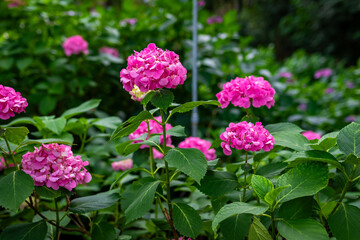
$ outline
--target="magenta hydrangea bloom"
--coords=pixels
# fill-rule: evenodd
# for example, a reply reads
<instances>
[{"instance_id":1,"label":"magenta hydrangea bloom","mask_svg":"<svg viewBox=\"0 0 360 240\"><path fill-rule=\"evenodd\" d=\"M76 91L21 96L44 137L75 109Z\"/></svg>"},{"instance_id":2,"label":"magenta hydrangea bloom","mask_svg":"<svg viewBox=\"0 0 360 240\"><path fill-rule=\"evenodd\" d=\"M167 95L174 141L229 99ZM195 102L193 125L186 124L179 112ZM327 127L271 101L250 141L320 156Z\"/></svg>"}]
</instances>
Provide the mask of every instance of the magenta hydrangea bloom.
<instances>
[{"instance_id":1,"label":"magenta hydrangea bloom","mask_svg":"<svg viewBox=\"0 0 360 240\"><path fill-rule=\"evenodd\" d=\"M330 94L334 92L336 90L333 88L326 88L324 92L326 93L324 94Z\"/></svg>"},{"instance_id":2,"label":"magenta hydrangea bloom","mask_svg":"<svg viewBox=\"0 0 360 240\"><path fill-rule=\"evenodd\" d=\"M127 24L132 25L136 24L137 20L136 18L127 18L129 19L124 19L120 21L120 25L121 25L123 26Z\"/></svg>"},{"instance_id":3,"label":"magenta hydrangea bloom","mask_svg":"<svg viewBox=\"0 0 360 240\"><path fill-rule=\"evenodd\" d=\"M133 101L137 101L141 102L144 98L149 92L150 91L146 92L141 92L139 88L135 85L132 91L129 92L130 96L131 94L131 99L135 100Z\"/></svg>"},{"instance_id":4,"label":"magenta hydrangea bloom","mask_svg":"<svg viewBox=\"0 0 360 240\"><path fill-rule=\"evenodd\" d=\"M3 157L0 157L0 171L1 171L6 168L6 166L5 161Z\"/></svg>"},{"instance_id":5,"label":"magenta hydrangea bloom","mask_svg":"<svg viewBox=\"0 0 360 240\"><path fill-rule=\"evenodd\" d=\"M358 117L354 115L350 115L346 117L345 121L348 122L355 122L356 121Z\"/></svg>"},{"instance_id":6,"label":"magenta hydrangea bloom","mask_svg":"<svg viewBox=\"0 0 360 240\"><path fill-rule=\"evenodd\" d=\"M5 120L10 118L11 117L15 116L15 113L19 113L23 112L28 105L27 100L21 96L20 92L15 92L14 88L4 86L0 84L0 119L1 119Z\"/></svg>"},{"instance_id":7,"label":"magenta hydrangea bloom","mask_svg":"<svg viewBox=\"0 0 360 240\"><path fill-rule=\"evenodd\" d=\"M347 88L351 89L355 87L355 84L353 82L349 81L347 81L346 84Z\"/></svg>"},{"instance_id":8,"label":"magenta hydrangea bloom","mask_svg":"<svg viewBox=\"0 0 360 240\"><path fill-rule=\"evenodd\" d=\"M22 5L23 5L27 4L21 0L5 0L5 2L8 2L8 8L16 8Z\"/></svg>"},{"instance_id":9,"label":"magenta hydrangea bloom","mask_svg":"<svg viewBox=\"0 0 360 240\"><path fill-rule=\"evenodd\" d=\"M332 70L329 68L323 68L325 69L321 69L315 72L314 77L316 79L318 79L322 77L328 77L332 75Z\"/></svg>"},{"instance_id":10,"label":"magenta hydrangea bloom","mask_svg":"<svg viewBox=\"0 0 360 240\"><path fill-rule=\"evenodd\" d=\"M99 52L105 54L112 55L110 56L118 57L119 55L118 50L114 48L107 47L103 47L99 49Z\"/></svg>"},{"instance_id":11,"label":"magenta hydrangea bloom","mask_svg":"<svg viewBox=\"0 0 360 240\"><path fill-rule=\"evenodd\" d=\"M146 121L143 121L135 131L129 135L129 140L133 140L143 135L144 134L148 134L148 129ZM149 120L150 135L151 134L163 133L162 132L163 130L161 125L154 120ZM166 142L167 146L171 146L171 137L170 135L166 135ZM172 125L168 124L166 124L165 129L168 130L172 128ZM158 117L154 117L157 121L161 123L161 118L159 115ZM163 142L163 137L164 136L160 135L160 144L164 143ZM147 148L149 146L145 145L141 145L141 149ZM132 143L139 143L143 140L137 140ZM148 139L148 136L145 138Z\"/></svg>"},{"instance_id":12,"label":"magenta hydrangea bloom","mask_svg":"<svg viewBox=\"0 0 360 240\"><path fill-rule=\"evenodd\" d=\"M321 139L321 134L311 131L304 131L306 132L302 132L302 135L306 137L308 140Z\"/></svg>"},{"instance_id":13,"label":"magenta hydrangea bloom","mask_svg":"<svg viewBox=\"0 0 360 240\"><path fill-rule=\"evenodd\" d=\"M178 147L181 148L195 148L200 150L205 156L208 161L216 159L216 152L214 148L209 149L211 145L211 143L198 137L188 137L183 141L179 143Z\"/></svg>"},{"instance_id":14,"label":"magenta hydrangea bloom","mask_svg":"<svg viewBox=\"0 0 360 240\"><path fill-rule=\"evenodd\" d=\"M201 7L205 6L206 4L207 3L203 0L199 0L201 1L198 1L198 6Z\"/></svg>"},{"instance_id":15,"label":"magenta hydrangea bloom","mask_svg":"<svg viewBox=\"0 0 360 240\"><path fill-rule=\"evenodd\" d=\"M64 49L66 57L67 56L69 56L73 54L77 55L81 53L83 53L87 55L89 53L88 48L88 43L79 35L68 37L62 45Z\"/></svg>"},{"instance_id":16,"label":"magenta hydrangea bloom","mask_svg":"<svg viewBox=\"0 0 360 240\"><path fill-rule=\"evenodd\" d=\"M35 151L24 154L22 158L22 163L23 171L32 177L36 186L42 186L46 184L47 187L57 190L62 186L70 191L79 184L85 184L91 181L92 177L90 174L85 168L89 163L86 161L82 162L81 156L74 156L70 146L64 145L60 145L56 143L50 144L43 144L39 148L35 147Z\"/></svg>"},{"instance_id":17,"label":"magenta hydrangea bloom","mask_svg":"<svg viewBox=\"0 0 360 240\"><path fill-rule=\"evenodd\" d=\"M287 78L291 78L292 77L292 73L288 72L282 72L277 75L280 77Z\"/></svg>"},{"instance_id":18,"label":"magenta hydrangea bloom","mask_svg":"<svg viewBox=\"0 0 360 240\"><path fill-rule=\"evenodd\" d=\"M156 89L165 88L176 88L177 85L183 84L186 78L187 70L182 65L179 60L179 56L171 51L159 49L154 43L150 43L144 50L137 52L133 55L129 56L127 60L128 64L126 69L122 69L120 73L120 80L122 83L125 90L131 92L136 85L140 90L141 92L145 92Z\"/></svg>"},{"instance_id":19,"label":"magenta hydrangea bloom","mask_svg":"<svg viewBox=\"0 0 360 240\"><path fill-rule=\"evenodd\" d=\"M219 92L216 96L221 105L221 108L226 108L230 102L235 106L241 107L248 108L252 105L253 107L258 108L262 106L266 106L269 108L274 105L275 101L274 98L275 90L271 86L269 82L260 77L249 76L244 78L236 78L228 82L223 85L223 90Z\"/></svg>"},{"instance_id":20,"label":"magenta hydrangea bloom","mask_svg":"<svg viewBox=\"0 0 360 240\"><path fill-rule=\"evenodd\" d=\"M250 122L243 121L239 123L230 123L225 132L224 132L219 136L222 141L221 146L225 155L231 155L232 153L231 148L235 148L239 150L252 151L260 151L261 149L264 151L270 151L273 147L274 143L274 139L272 135L263 127L261 122L257 122L255 125Z\"/></svg>"},{"instance_id":21,"label":"magenta hydrangea bloom","mask_svg":"<svg viewBox=\"0 0 360 240\"><path fill-rule=\"evenodd\" d=\"M113 169L113 170L118 171L124 171L128 169L131 169L133 166L133 160L131 159L125 159L125 160L114 162L111 164Z\"/></svg>"}]
</instances>

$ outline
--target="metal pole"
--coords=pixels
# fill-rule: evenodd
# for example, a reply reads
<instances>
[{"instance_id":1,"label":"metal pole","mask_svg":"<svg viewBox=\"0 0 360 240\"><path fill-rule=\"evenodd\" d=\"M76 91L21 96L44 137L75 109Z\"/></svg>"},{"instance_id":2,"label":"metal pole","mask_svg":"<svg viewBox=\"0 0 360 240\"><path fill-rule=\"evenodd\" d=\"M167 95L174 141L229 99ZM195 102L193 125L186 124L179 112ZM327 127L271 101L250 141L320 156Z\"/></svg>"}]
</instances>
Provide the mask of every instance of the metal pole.
<instances>
[{"instance_id":1,"label":"metal pole","mask_svg":"<svg viewBox=\"0 0 360 240\"><path fill-rule=\"evenodd\" d=\"M198 20L198 0L193 0L193 22L192 41L193 39L192 48L192 56L193 60L192 75L192 101L197 101L198 99L197 92L198 88L197 79L197 44L198 40L197 35L198 28L197 30ZM192 136L195 137L199 134L197 134L199 118L198 111L197 107L193 109L191 118L192 126Z\"/></svg>"}]
</instances>

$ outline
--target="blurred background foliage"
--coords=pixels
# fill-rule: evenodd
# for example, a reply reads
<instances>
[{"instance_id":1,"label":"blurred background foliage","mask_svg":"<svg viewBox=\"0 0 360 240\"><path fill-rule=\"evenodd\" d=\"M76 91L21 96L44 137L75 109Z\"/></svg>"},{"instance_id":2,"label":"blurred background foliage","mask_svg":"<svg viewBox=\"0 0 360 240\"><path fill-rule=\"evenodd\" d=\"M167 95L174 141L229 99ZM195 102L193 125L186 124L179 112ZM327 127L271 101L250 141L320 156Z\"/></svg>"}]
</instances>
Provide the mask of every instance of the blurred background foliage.
<instances>
[{"instance_id":1,"label":"blurred background foliage","mask_svg":"<svg viewBox=\"0 0 360 240\"><path fill-rule=\"evenodd\" d=\"M287 121L295 122L305 129L311 129L323 133L340 129L350 117L356 121L359 113L360 55L360 2L356 0L207 0L199 8L199 57L198 61L199 75L199 96L201 100L214 99L222 84L234 78L250 75L261 76L270 81L277 92L275 106L271 109L254 109L255 114L263 117L264 124ZM191 54L192 0L110 0L106 1L44 0L22 0L26 4L13 8L8 8L8 2L0 1L0 74L1 84L13 87L29 100L26 116L59 115L66 110L90 99L102 99L97 116L112 115L125 119L141 110L140 104L134 103L119 81L119 71L126 66L126 59L134 50L139 51L152 42L164 49L175 51L188 71L188 79L183 86L175 90L176 101L182 103L191 99ZM200 136L217 137L229 121L240 121L243 110L235 107L226 109L200 109ZM65 39L74 35L81 35L89 44L89 55L73 55L67 58L61 46ZM104 46L116 48L119 52L119 57L100 54L98 50ZM314 73L321 68L332 68L332 76L315 79ZM190 126L190 113L174 120L178 124ZM290 72L292 77L279 77L282 72ZM135 24L128 23L126 19L137 19Z\"/></svg>"}]
</instances>

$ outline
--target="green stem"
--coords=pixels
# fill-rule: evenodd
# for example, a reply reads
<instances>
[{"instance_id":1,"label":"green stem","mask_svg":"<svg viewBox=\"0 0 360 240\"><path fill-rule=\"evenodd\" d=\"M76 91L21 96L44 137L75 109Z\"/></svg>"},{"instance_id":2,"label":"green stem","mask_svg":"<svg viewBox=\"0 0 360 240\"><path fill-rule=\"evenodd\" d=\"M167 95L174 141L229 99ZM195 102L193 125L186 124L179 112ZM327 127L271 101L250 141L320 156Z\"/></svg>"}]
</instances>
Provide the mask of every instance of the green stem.
<instances>
[{"instance_id":1,"label":"green stem","mask_svg":"<svg viewBox=\"0 0 360 240\"><path fill-rule=\"evenodd\" d=\"M275 224L274 211L272 211L271 214L271 222L272 234L272 238L275 240L276 238L276 233Z\"/></svg>"},{"instance_id":2,"label":"green stem","mask_svg":"<svg viewBox=\"0 0 360 240\"><path fill-rule=\"evenodd\" d=\"M150 171L153 178L155 176L154 169L155 164L153 154L153 150L151 146L149 146L150 160ZM148 133L148 138L150 138L150 125L148 120L146 121L147 125Z\"/></svg>"},{"instance_id":3,"label":"green stem","mask_svg":"<svg viewBox=\"0 0 360 240\"><path fill-rule=\"evenodd\" d=\"M247 173L245 170L244 175L244 185L243 194L242 201L245 202L246 192L246 177ZM245 157L245 164L247 164L248 156L248 152L246 152Z\"/></svg>"},{"instance_id":4,"label":"green stem","mask_svg":"<svg viewBox=\"0 0 360 240\"><path fill-rule=\"evenodd\" d=\"M352 181L352 179L354 176L357 166L355 165L350 177L346 183L343 189L339 200L334 208L329 215L330 217L330 215L334 214L337 209L342 202L344 198L348 188L350 185Z\"/></svg>"},{"instance_id":5,"label":"green stem","mask_svg":"<svg viewBox=\"0 0 360 240\"><path fill-rule=\"evenodd\" d=\"M11 155L13 162L14 166L18 169L16 170L20 170L19 166L17 165L15 160L13 152L12 153L10 145L6 137L6 132L5 134L4 132L3 137L5 141L10 155Z\"/></svg>"},{"instance_id":6,"label":"green stem","mask_svg":"<svg viewBox=\"0 0 360 240\"><path fill-rule=\"evenodd\" d=\"M319 214L321 223L325 226L325 224L323 218L323 213L322 213L319 197L317 192L316 194L315 197L316 195L316 200L319 206Z\"/></svg>"},{"instance_id":7,"label":"green stem","mask_svg":"<svg viewBox=\"0 0 360 240\"><path fill-rule=\"evenodd\" d=\"M79 154L83 153L84 147L85 147L86 139L87 133L86 135L87 129L86 132L82 135L81 140L81 146L79 152Z\"/></svg>"},{"instance_id":8,"label":"green stem","mask_svg":"<svg viewBox=\"0 0 360 240\"><path fill-rule=\"evenodd\" d=\"M56 212L56 228L55 235L55 239L60 239L59 233L59 229L60 221L59 215L58 202L56 197L54 200Z\"/></svg>"}]
</instances>

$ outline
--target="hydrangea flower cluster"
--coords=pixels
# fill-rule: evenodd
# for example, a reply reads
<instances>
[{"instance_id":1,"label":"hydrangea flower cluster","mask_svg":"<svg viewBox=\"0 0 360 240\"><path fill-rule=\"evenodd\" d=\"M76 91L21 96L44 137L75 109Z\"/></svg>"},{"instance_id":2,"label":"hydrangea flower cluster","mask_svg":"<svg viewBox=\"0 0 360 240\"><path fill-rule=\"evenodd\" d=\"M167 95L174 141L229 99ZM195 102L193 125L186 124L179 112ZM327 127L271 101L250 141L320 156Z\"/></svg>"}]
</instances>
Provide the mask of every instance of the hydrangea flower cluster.
<instances>
[{"instance_id":1,"label":"hydrangea flower cluster","mask_svg":"<svg viewBox=\"0 0 360 240\"><path fill-rule=\"evenodd\" d=\"M209 149L211 145L211 143L198 137L188 137L183 141L179 143L178 147L181 148L195 148L200 150L205 156L208 161L216 159L216 152L214 148Z\"/></svg>"},{"instance_id":2,"label":"hydrangea flower cluster","mask_svg":"<svg viewBox=\"0 0 360 240\"><path fill-rule=\"evenodd\" d=\"M47 187L57 190L62 186L70 191L79 184L84 184L90 182L92 178L90 174L84 167L89 164L87 161L83 162L80 156L74 156L70 146L64 145L60 145L56 143L43 145L38 148L36 146L34 152L29 152L23 155L22 161L23 171L32 177L36 186L42 186L46 184Z\"/></svg>"},{"instance_id":3,"label":"hydrangea flower cluster","mask_svg":"<svg viewBox=\"0 0 360 240\"><path fill-rule=\"evenodd\" d=\"M130 96L131 94L131 99L135 100L133 101L137 101L141 102L144 98L149 92L150 91L146 92L141 92L139 88L135 85L132 91L129 92Z\"/></svg>"},{"instance_id":4,"label":"hydrangea flower cluster","mask_svg":"<svg viewBox=\"0 0 360 240\"><path fill-rule=\"evenodd\" d=\"M262 149L264 151L270 151L273 147L274 143L274 139L272 135L263 127L261 122L257 122L255 125L250 122L243 121L239 123L230 123L225 132L220 135L220 139L225 142L221 142L221 146L225 155L231 155L232 151L231 148L235 148L239 150L252 151L258 151Z\"/></svg>"},{"instance_id":5,"label":"hydrangea flower cluster","mask_svg":"<svg viewBox=\"0 0 360 240\"><path fill-rule=\"evenodd\" d=\"M305 131L307 132L303 132L302 135L306 137L308 140L321 139L321 134L311 131Z\"/></svg>"},{"instance_id":6,"label":"hydrangea flower cluster","mask_svg":"<svg viewBox=\"0 0 360 240\"><path fill-rule=\"evenodd\" d=\"M279 77L286 78L291 78L292 77L292 73L290 72L282 72L278 74Z\"/></svg>"},{"instance_id":7,"label":"hydrangea flower cluster","mask_svg":"<svg viewBox=\"0 0 360 240\"><path fill-rule=\"evenodd\" d=\"M124 171L128 169L131 169L133 166L133 160L131 159L125 159L125 160L114 162L111 164L113 169L113 170L118 171Z\"/></svg>"},{"instance_id":8,"label":"hydrangea flower cluster","mask_svg":"<svg viewBox=\"0 0 360 240\"><path fill-rule=\"evenodd\" d=\"M62 45L64 49L66 57L67 56L69 56L73 54L77 55L81 53L81 52L87 55L89 53L88 48L88 43L79 35L68 37Z\"/></svg>"},{"instance_id":9,"label":"hydrangea flower cluster","mask_svg":"<svg viewBox=\"0 0 360 240\"><path fill-rule=\"evenodd\" d=\"M207 18L207 22L210 26L210 24L221 23L223 22L223 18L218 16L213 16L215 17L211 17Z\"/></svg>"},{"instance_id":10,"label":"hydrangea flower cluster","mask_svg":"<svg viewBox=\"0 0 360 240\"><path fill-rule=\"evenodd\" d=\"M132 91L135 86L138 86L141 92L145 92L156 89L165 88L176 88L177 85L185 83L187 70L182 65L179 60L179 56L171 51L159 49L154 43L150 43L144 50L137 52L133 55L129 56L127 60L128 64L126 69L122 69L120 73L120 80L122 83L125 90L129 92Z\"/></svg>"},{"instance_id":11,"label":"hydrangea flower cluster","mask_svg":"<svg viewBox=\"0 0 360 240\"><path fill-rule=\"evenodd\" d=\"M1 119L5 120L16 115L13 113L18 113L23 112L28 105L27 100L21 96L20 92L15 92L14 88L4 86L0 84L0 119Z\"/></svg>"},{"instance_id":12,"label":"hydrangea flower cluster","mask_svg":"<svg viewBox=\"0 0 360 240\"><path fill-rule=\"evenodd\" d=\"M127 18L129 19L124 19L120 21L120 25L123 26L128 25L126 24L132 25L136 24L137 20L136 18Z\"/></svg>"},{"instance_id":13,"label":"hydrangea flower cluster","mask_svg":"<svg viewBox=\"0 0 360 240\"><path fill-rule=\"evenodd\" d=\"M148 134L148 129L146 121L143 121L135 131L129 135L129 140L133 140L143 135L144 134ZM163 133L162 132L162 126L154 120L149 120L150 135L151 134ZM170 135L166 135L166 144L170 146L171 144L171 137ZM168 130L172 128L172 124L166 124L165 129ZM161 123L162 121L160 116L156 117L153 118L157 120L157 121ZM163 137L164 136L160 135L160 144L164 143L163 142ZM145 145L141 145L141 149L147 148L149 146ZM142 141L143 140L137 140L132 143L138 143ZM148 135L147 138L145 139L148 139Z\"/></svg>"},{"instance_id":14,"label":"hydrangea flower cluster","mask_svg":"<svg viewBox=\"0 0 360 240\"><path fill-rule=\"evenodd\" d=\"M6 168L6 166L5 161L3 157L0 157L0 171L1 171Z\"/></svg>"},{"instance_id":15,"label":"hydrangea flower cluster","mask_svg":"<svg viewBox=\"0 0 360 240\"><path fill-rule=\"evenodd\" d=\"M8 2L8 8L16 8L22 5L23 5L27 4L21 0L5 0L5 2Z\"/></svg>"},{"instance_id":16,"label":"hydrangea flower cluster","mask_svg":"<svg viewBox=\"0 0 360 240\"><path fill-rule=\"evenodd\" d=\"M112 56L117 57L119 56L118 50L114 48L107 47L103 47L99 49L99 53L107 54Z\"/></svg>"},{"instance_id":17,"label":"hydrangea flower cluster","mask_svg":"<svg viewBox=\"0 0 360 240\"><path fill-rule=\"evenodd\" d=\"M249 76L244 78L236 78L228 82L223 85L223 90L219 92L216 96L221 104L221 108L224 108L228 106L230 102L235 106L241 107L248 108L252 105L253 107L258 108L265 105L269 108L274 105L275 101L274 98L275 90L271 86L269 82L260 77Z\"/></svg>"},{"instance_id":18,"label":"hydrangea flower cluster","mask_svg":"<svg viewBox=\"0 0 360 240\"><path fill-rule=\"evenodd\" d=\"M326 69L321 69L315 72L314 77L316 79L318 79L322 77L328 77L332 75L332 70L329 68L324 68Z\"/></svg>"}]
</instances>

